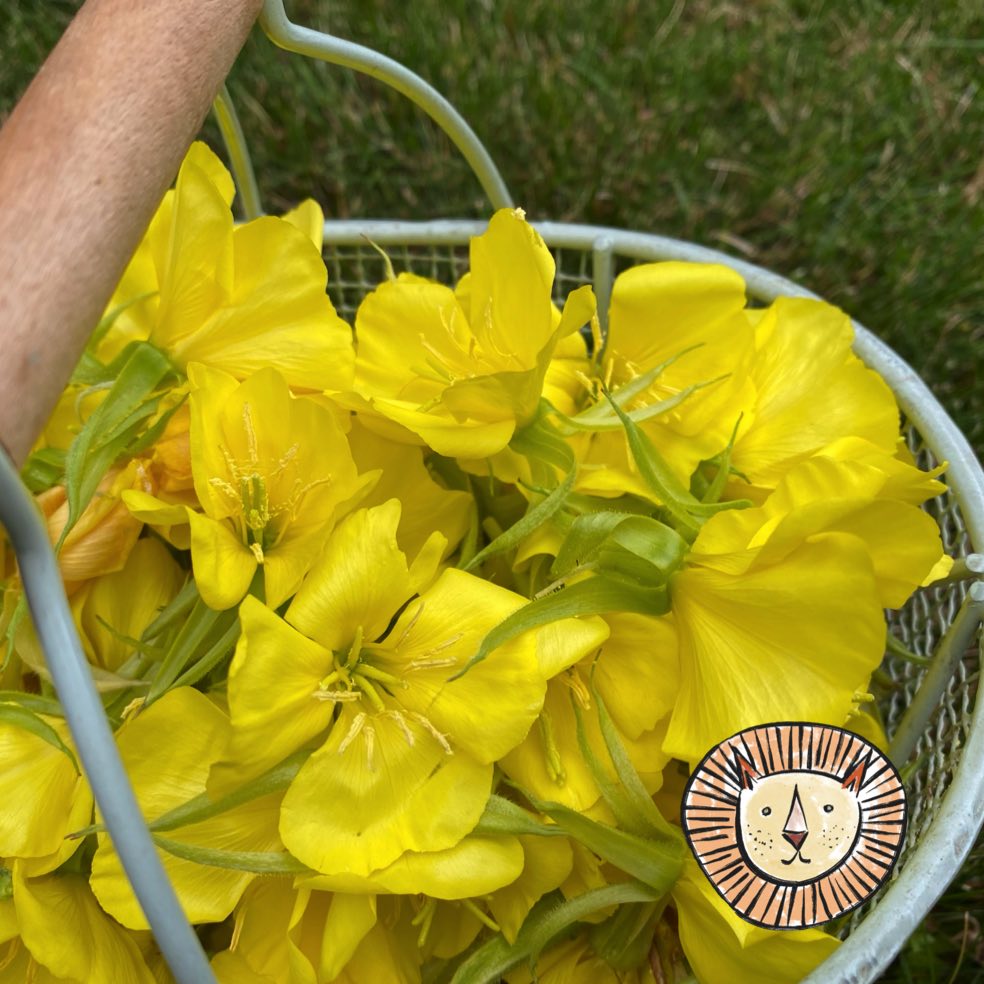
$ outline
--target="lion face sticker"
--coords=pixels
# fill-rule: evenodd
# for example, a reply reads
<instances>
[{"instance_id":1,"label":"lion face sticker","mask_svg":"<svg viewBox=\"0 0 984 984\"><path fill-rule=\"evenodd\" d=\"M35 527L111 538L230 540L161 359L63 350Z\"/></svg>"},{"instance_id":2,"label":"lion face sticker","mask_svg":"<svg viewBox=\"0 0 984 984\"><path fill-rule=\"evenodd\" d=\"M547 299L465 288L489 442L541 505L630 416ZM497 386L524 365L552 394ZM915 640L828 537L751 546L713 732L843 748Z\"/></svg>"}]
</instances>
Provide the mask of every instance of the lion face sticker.
<instances>
[{"instance_id":1,"label":"lion face sticker","mask_svg":"<svg viewBox=\"0 0 984 984\"><path fill-rule=\"evenodd\" d=\"M897 772L881 753L860 736L836 727L782 722L750 729L729 738L710 751L691 776L684 794L681 816L687 839L701 867L718 892L740 916L757 925L780 929L802 928L826 922L862 904L887 880L901 849L905 827L905 794Z\"/></svg>"}]
</instances>

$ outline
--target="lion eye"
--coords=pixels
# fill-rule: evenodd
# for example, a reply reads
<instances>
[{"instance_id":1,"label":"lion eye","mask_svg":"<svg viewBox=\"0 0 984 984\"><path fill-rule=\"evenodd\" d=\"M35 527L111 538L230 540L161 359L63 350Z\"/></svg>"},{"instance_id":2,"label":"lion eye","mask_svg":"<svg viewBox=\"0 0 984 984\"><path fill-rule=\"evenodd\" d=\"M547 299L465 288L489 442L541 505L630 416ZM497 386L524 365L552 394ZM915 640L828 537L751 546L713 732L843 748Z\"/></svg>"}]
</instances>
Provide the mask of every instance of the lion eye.
<instances>
[{"instance_id":1,"label":"lion eye","mask_svg":"<svg viewBox=\"0 0 984 984\"><path fill-rule=\"evenodd\" d=\"M825 813L830 813L834 810L834 806L831 804L826 804L822 807Z\"/></svg>"},{"instance_id":2,"label":"lion eye","mask_svg":"<svg viewBox=\"0 0 984 984\"><path fill-rule=\"evenodd\" d=\"M772 813L771 808L767 806L763 808L761 812L763 816L768 816Z\"/></svg>"}]
</instances>

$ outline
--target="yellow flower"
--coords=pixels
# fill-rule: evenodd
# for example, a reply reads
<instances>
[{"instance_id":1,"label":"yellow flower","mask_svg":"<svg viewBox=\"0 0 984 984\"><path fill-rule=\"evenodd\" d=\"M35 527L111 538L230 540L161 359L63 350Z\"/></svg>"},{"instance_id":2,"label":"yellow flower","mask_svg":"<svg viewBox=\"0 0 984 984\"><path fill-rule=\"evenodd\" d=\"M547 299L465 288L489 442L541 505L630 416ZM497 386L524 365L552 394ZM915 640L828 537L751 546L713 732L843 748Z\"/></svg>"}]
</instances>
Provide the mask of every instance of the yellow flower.
<instances>
[{"instance_id":1,"label":"yellow flower","mask_svg":"<svg viewBox=\"0 0 984 984\"><path fill-rule=\"evenodd\" d=\"M73 854L80 842L67 839L67 835L86 826L90 822L93 800L88 784L66 752L38 735L15 724L4 721L0 725L0 800L4 805L0 813L0 858L19 859L26 875L42 875L57 868ZM42 726L51 730L53 739L70 749L72 745L66 722L61 717L38 716Z\"/></svg>"},{"instance_id":2,"label":"yellow flower","mask_svg":"<svg viewBox=\"0 0 984 984\"><path fill-rule=\"evenodd\" d=\"M405 554L415 556L435 531L441 533L447 541L444 550L445 557L457 547L465 533L474 504L470 494L445 488L432 475L425 463L424 448L390 441L370 431L355 418L348 436L353 459L360 472L380 471L379 480L361 503L367 507L381 504L395 497L401 501L401 516L397 533L398 545Z\"/></svg>"},{"instance_id":3,"label":"yellow flower","mask_svg":"<svg viewBox=\"0 0 984 984\"><path fill-rule=\"evenodd\" d=\"M471 242L471 272L455 290L407 273L378 287L362 304L356 317L357 353L354 409L365 409L389 422L389 434L407 441L422 441L443 455L482 458L503 450L516 430L531 420L537 408L552 354L559 342L594 316L594 297L588 286L571 293L559 319L550 299L555 266L550 252L519 210L503 209L495 214L486 233Z\"/></svg>"},{"instance_id":4,"label":"yellow flower","mask_svg":"<svg viewBox=\"0 0 984 984\"><path fill-rule=\"evenodd\" d=\"M333 413L312 400L292 397L282 376L274 369L264 369L240 384L227 374L197 364L188 368L191 382L191 449L194 484L203 512L167 504L147 495L128 494L124 500L135 516L154 524L189 523L193 570L202 599L213 609L226 609L238 603L246 592L258 567L262 566L267 602L276 607L292 594L319 553L336 519L373 476L357 476L348 446Z\"/></svg>"},{"instance_id":5,"label":"yellow flower","mask_svg":"<svg viewBox=\"0 0 984 984\"><path fill-rule=\"evenodd\" d=\"M725 447L741 414L748 411L755 395L745 370L753 347L754 334L745 312L745 285L740 276L726 267L709 264L665 262L636 266L622 273L614 282L610 309L609 338L602 370L603 379L614 392L666 363L670 363L624 407L635 411L674 397L690 386L713 383L693 392L674 409L640 424L685 487L699 462L714 456ZM580 455L578 488L604 497L629 492L651 499L652 494L631 462L621 428L592 434L589 445Z\"/></svg>"},{"instance_id":6,"label":"yellow flower","mask_svg":"<svg viewBox=\"0 0 984 984\"><path fill-rule=\"evenodd\" d=\"M607 822L612 820L578 742L574 703L580 708L585 735L599 761L606 761L608 756L587 682L593 679L629 757L651 793L660 787L662 769L668 757L661 749L665 728L663 721L675 701L679 685L677 645L672 620L622 613L578 621L585 636L578 650L566 643L563 650L573 659L586 652L580 663L558 674L556 666L549 668L550 678L543 711L524 742L498 763L508 777L543 800L553 800ZM586 636L593 627L594 637Z\"/></svg>"},{"instance_id":7,"label":"yellow flower","mask_svg":"<svg viewBox=\"0 0 984 984\"><path fill-rule=\"evenodd\" d=\"M282 620L250 597L241 606L243 634L230 670L229 703L234 732L226 761L214 770L209 790L225 789L274 764L312 738L321 743L292 782L283 803L280 831L291 854L320 873L365 876L389 866L405 853L438 852L454 847L475 826L489 797L493 763L522 740L541 707L545 686L532 635L520 637L458 679L451 679L473 655L487 631L523 604L523 598L460 571L447 570L433 581L444 538L436 533L411 565L396 545L400 504L395 500L354 514L338 528Z\"/></svg>"},{"instance_id":8,"label":"yellow flower","mask_svg":"<svg viewBox=\"0 0 984 984\"><path fill-rule=\"evenodd\" d=\"M792 984L803 979L840 945L837 939L817 929L784 932L764 929L743 921L715 891L691 858L685 864L684 873L672 892L678 915L680 941L688 961L702 984Z\"/></svg>"},{"instance_id":9,"label":"yellow flower","mask_svg":"<svg viewBox=\"0 0 984 984\"><path fill-rule=\"evenodd\" d=\"M320 211L312 202L284 219L266 215L236 228L230 208L234 190L229 174L205 144L194 143L180 169L175 188L166 195L110 303L109 311L126 304L100 348L101 357L113 356L129 339L146 339L166 352L179 369L198 361L242 379L267 366L276 366L292 388L318 392L350 385L354 356L349 327L337 316L325 291L327 272L319 250L309 235L319 227Z\"/></svg>"},{"instance_id":10,"label":"yellow flower","mask_svg":"<svg viewBox=\"0 0 984 984\"><path fill-rule=\"evenodd\" d=\"M758 508L718 513L704 524L681 571L671 581L672 610L679 636L681 684L664 747L671 754L694 764L716 742L747 727L775 720L804 720L843 725L884 652L884 608L902 606L915 588L948 568L936 522L916 505L944 488L934 477L872 443L852 436L786 468L773 491Z\"/></svg>"},{"instance_id":11,"label":"yellow flower","mask_svg":"<svg viewBox=\"0 0 984 984\"><path fill-rule=\"evenodd\" d=\"M143 815L151 821L203 793L209 769L224 749L229 733L229 718L210 699L188 686L171 690L145 710L129 719L117 734L117 743ZM249 801L214 817L169 831L163 836L186 845L229 851L269 852L282 849L277 832L279 798L276 794ZM213 867L189 861L159 850L160 858L189 920L196 923L220 921L227 917L255 875L244 871ZM91 887L103 909L131 930L149 928L109 837L104 832L97 835L98 846L92 860Z\"/></svg>"},{"instance_id":12,"label":"yellow flower","mask_svg":"<svg viewBox=\"0 0 984 984\"><path fill-rule=\"evenodd\" d=\"M14 862L12 874L12 897L0 901L0 981L48 984L156 984L155 977L148 968L134 939L102 911L82 875L66 873L26 879L20 862Z\"/></svg>"},{"instance_id":13,"label":"yellow flower","mask_svg":"<svg viewBox=\"0 0 984 984\"><path fill-rule=\"evenodd\" d=\"M121 499L128 490L138 490L147 494L154 490L148 473L142 462L132 461L124 467L112 469L100 483L96 493L65 538L58 555L59 563L67 594L71 594L88 580L122 568L143 527L142 522L132 516ZM37 501L45 517L51 542L56 544L68 519L69 509L65 487L59 485L51 488L37 496Z\"/></svg>"},{"instance_id":14,"label":"yellow flower","mask_svg":"<svg viewBox=\"0 0 984 984\"><path fill-rule=\"evenodd\" d=\"M85 653L93 667L113 673L130 657L134 649L125 639L137 639L165 605L170 602L181 586L185 576L165 547L157 539L145 538L137 541L121 570L90 581L73 599L73 611Z\"/></svg>"},{"instance_id":15,"label":"yellow flower","mask_svg":"<svg viewBox=\"0 0 984 984\"><path fill-rule=\"evenodd\" d=\"M755 353L747 370L755 390L755 400L734 447L732 466L748 480L731 484L734 495L762 499L793 463L844 437L860 438L886 452L893 453L898 440L899 416L892 392L878 374L866 368L851 350L853 330L847 315L826 303L800 298L780 298L758 315L755 327Z\"/></svg>"}]
</instances>

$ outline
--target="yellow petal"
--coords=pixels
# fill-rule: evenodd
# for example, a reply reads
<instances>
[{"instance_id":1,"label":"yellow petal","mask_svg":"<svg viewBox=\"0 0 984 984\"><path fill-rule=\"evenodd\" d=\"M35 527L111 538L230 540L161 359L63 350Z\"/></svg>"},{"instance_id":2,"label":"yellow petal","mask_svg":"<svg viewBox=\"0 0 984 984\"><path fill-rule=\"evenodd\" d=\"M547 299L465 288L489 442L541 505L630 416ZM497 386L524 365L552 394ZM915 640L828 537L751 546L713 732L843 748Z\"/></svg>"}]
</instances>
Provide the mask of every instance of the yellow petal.
<instances>
[{"instance_id":1,"label":"yellow petal","mask_svg":"<svg viewBox=\"0 0 984 984\"><path fill-rule=\"evenodd\" d=\"M272 611L254 598L246 597L240 608L242 633L230 667L228 679L228 698L232 732L228 746L212 769L208 783L209 792L214 796L233 789L275 765L327 728L332 718L333 704L314 699L312 695L333 664L332 653L299 633Z\"/></svg>"},{"instance_id":2,"label":"yellow petal","mask_svg":"<svg viewBox=\"0 0 984 984\"><path fill-rule=\"evenodd\" d=\"M447 679L466 666L488 631L523 604L522 597L460 570L449 569L415 602L408 606L391 633L399 641L397 655L380 652L380 665L406 679L408 687L394 694L401 707L425 715L435 727L451 735L452 746L464 750L476 761L491 764L523 740L542 706L546 683L539 672L535 636L528 632L498 648L486 659L455 680ZM574 635L581 629L575 622Z\"/></svg>"},{"instance_id":3,"label":"yellow petal","mask_svg":"<svg viewBox=\"0 0 984 984\"><path fill-rule=\"evenodd\" d=\"M672 581L674 613L680 640L681 685L664 746L666 752L693 764L715 744L744 728L778 720L811 721L841 725L852 706L855 691L865 688L869 675L883 657L884 619L874 575L863 544L854 536L832 533L817 535L787 555L781 563L735 576L700 567L685 568Z\"/></svg>"},{"instance_id":4,"label":"yellow petal","mask_svg":"<svg viewBox=\"0 0 984 984\"><path fill-rule=\"evenodd\" d=\"M143 815L150 821L203 793L209 769L225 747L230 729L227 717L211 700L190 687L174 689L137 715L129 719L117 735L117 743ZM257 799L205 821L168 831L166 837L186 844L232 851L272 851L280 848L277 830L278 796ZM254 876L249 872L205 866L159 851L160 858L190 922L219 922L227 917ZM149 928L107 835L101 833L92 863L91 886L102 907L124 925L134 929Z\"/></svg>"},{"instance_id":5,"label":"yellow petal","mask_svg":"<svg viewBox=\"0 0 984 984\"><path fill-rule=\"evenodd\" d=\"M534 228L526 222L520 210L500 209L493 216L485 233L472 239L470 245L470 304L469 321L478 342L485 352L513 356L519 369L534 366L538 354L548 341L553 329L551 294L554 275L554 262L551 254Z\"/></svg>"},{"instance_id":6,"label":"yellow petal","mask_svg":"<svg viewBox=\"0 0 984 984\"><path fill-rule=\"evenodd\" d=\"M123 637L139 639L143 631L178 591L185 576L165 547L155 538L143 538L136 543L121 571L106 575L94 581L86 594L78 616L81 633L89 660L106 670L116 670L133 653L133 647L125 642Z\"/></svg>"},{"instance_id":7,"label":"yellow petal","mask_svg":"<svg viewBox=\"0 0 984 984\"><path fill-rule=\"evenodd\" d=\"M303 880L303 886L340 892L408 895L423 894L431 898L451 900L483 896L513 882L524 870L524 850L517 838L468 836L450 848L434 852L408 852L386 867L364 876L344 871L331 875L319 875ZM549 857L555 858L558 851L548 848Z\"/></svg>"},{"instance_id":8,"label":"yellow petal","mask_svg":"<svg viewBox=\"0 0 984 984\"><path fill-rule=\"evenodd\" d=\"M386 440L356 423L348 437L354 461L360 472L382 469L382 477L363 503L366 507L380 504L392 498L399 498L402 507L397 539L400 549L409 556L415 556L433 531L440 531L446 539L446 553L452 552L465 534L473 506L471 497L468 493L446 489L436 481L426 467L422 449Z\"/></svg>"},{"instance_id":9,"label":"yellow petal","mask_svg":"<svg viewBox=\"0 0 984 984\"><path fill-rule=\"evenodd\" d=\"M30 874L40 874L55 869L74 852L80 842L65 839L67 834L84 827L91 821L92 795L88 785L65 753L34 734L12 724L0 723L0 801L5 805L0 812L0 857L32 859ZM73 747L67 726L63 719L45 716L44 721L54 729L65 744Z\"/></svg>"},{"instance_id":10,"label":"yellow petal","mask_svg":"<svg viewBox=\"0 0 984 984\"><path fill-rule=\"evenodd\" d=\"M236 536L225 523L217 521L188 509L186 514L190 525L192 561L196 584L203 601L213 610L223 610L231 608L240 602L248 589L257 567L256 557Z\"/></svg>"},{"instance_id":11,"label":"yellow petal","mask_svg":"<svg viewBox=\"0 0 984 984\"><path fill-rule=\"evenodd\" d=\"M283 219L303 232L311 241L320 254L323 246L324 224L324 214L319 204L312 199L305 199L293 209L283 214Z\"/></svg>"},{"instance_id":12,"label":"yellow petal","mask_svg":"<svg viewBox=\"0 0 984 984\"><path fill-rule=\"evenodd\" d=\"M898 412L893 395L881 377L867 368L849 351L853 335L849 319L837 309L817 301L800 298L780 298L768 310L757 327L758 351L750 369L758 392L753 423L736 441L731 465L749 478L752 484L774 488L790 464L846 435L857 436L887 451L894 451L898 433Z\"/></svg>"},{"instance_id":13,"label":"yellow petal","mask_svg":"<svg viewBox=\"0 0 984 984\"><path fill-rule=\"evenodd\" d=\"M363 876L390 864L407 851L440 851L455 845L475 826L484 809L491 788L492 766L479 764L462 752L448 754L435 737L415 721L399 721L384 713L368 716L345 704L325 745L309 758L289 788L282 807L281 834L288 849L298 860L327 875L347 871ZM327 812L324 803L333 804Z\"/></svg>"},{"instance_id":14,"label":"yellow petal","mask_svg":"<svg viewBox=\"0 0 984 984\"><path fill-rule=\"evenodd\" d=\"M288 622L329 650L347 649L361 626L363 639L369 641L379 638L395 613L412 594L406 556L398 548L396 534L402 508L398 500L392 499L382 505L357 511L338 527L327 544L323 555L295 596L285 616Z\"/></svg>"},{"instance_id":15,"label":"yellow petal","mask_svg":"<svg viewBox=\"0 0 984 984\"><path fill-rule=\"evenodd\" d=\"M68 873L26 880L15 863L14 870L14 897L22 940L34 959L60 980L89 984L156 984L141 956L138 947L125 931L101 910L83 876Z\"/></svg>"},{"instance_id":16,"label":"yellow petal","mask_svg":"<svg viewBox=\"0 0 984 984\"><path fill-rule=\"evenodd\" d=\"M193 361L212 365L243 379L267 366L274 366L295 389L319 392L328 389L344 389L351 385L354 363L351 328L339 317L325 291L327 273L320 253L305 233L278 217L265 216L234 229L231 243L235 276L228 300L200 322L195 333L169 352L180 366Z\"/></svg>"},{"instance_id":17,"label":"yellow petal","mask_svg":"<svg viewBox=\"0 0 984 984\"><path fill-rule=\"evenodd\" d=\"M679 685L679 664L677 635L672 616L656 618L628 613L605 615L611 632L594 667L594 682L612 718L628 737L637 738L645 731L653 729L661 718L674 706Z\"/></svg>"},{"instance_id":18,"label":"yellow petal","mask_svg":"<svg viewBox=\"0 0 984 984\"><path fill-rule=\"evenodd\" d=\"M375 897L371 895L352 895L336 893L332 898L328 911L321 943L321 959L319 967L319 979L331 982L340 974L351 959L368 932L375 926L377 918Z\"/></svg>"},{"instance_id":19,"label":"yellow petal","mask_svg":"<svg viewBox=\"0 0 984 984\"><path fill-rule=\"evenodd\" d=\"M720 897L691 859L686 864L683 877L678 881L672 892L678 912L680 940L688 961L702 984L792 984L803 979L837 949L840 941L816 929L799 930L794 932L770 931L756 928L740 919Z\"/></svg>"},{"instance_id":20,"label":"yellow petal","mask_svg":"<svg viewBox=\"0 0 984 984\"><path fill-rule=\"evenodd\" d=\"M541 897L559 887L571 873L573 866L573 856L569 841L565 838L521 836L519 840L524 853L524 863L522 872L516 880L495 892L489 900L489 909L509 943L514 942L519 929L532 907Z\"/></svg>"}]
</instances>

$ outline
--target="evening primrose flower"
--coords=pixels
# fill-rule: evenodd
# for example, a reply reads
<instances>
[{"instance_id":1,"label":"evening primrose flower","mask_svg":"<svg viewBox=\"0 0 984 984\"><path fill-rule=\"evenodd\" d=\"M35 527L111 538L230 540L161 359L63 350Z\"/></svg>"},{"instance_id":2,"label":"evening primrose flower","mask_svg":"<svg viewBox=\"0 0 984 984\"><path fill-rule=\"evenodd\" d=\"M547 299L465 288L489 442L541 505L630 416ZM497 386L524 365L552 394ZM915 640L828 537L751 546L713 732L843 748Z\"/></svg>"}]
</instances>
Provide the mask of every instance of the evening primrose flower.
<instances>
[{"instance_id":1,"label":"evening primrose flower","mask_svg":"<svg viewBox=\"0 0 984 984\"><path fill-rule=\"evenodd\" d=\"M147 470L140 461L132 461L122 467L111 469L99 484L97 491L65 538L58 553L58 560L66 592L69 596L88 580L122 568L144 525L127 510L122 498L129 490L136 490L148 495L154 488ZM57 543L68 520L69 508L66 489L59 484L39 494L36 499L45 519L52 544Z\"/></svg>"},{"instance_id":2,"label":"evening primrose flower","mask_svg":"<svg viewBox=\"0 0 984 984\"><path fill-rule=\"evenodd\" d=\"M72 598L72 608L83 649L92 667L113 674L134 652L134 644L126 640L138 639L164 606L173 599L185 579L185 575L164 545L154 538L144 538L137 541L122 569L91 581Z\"/></svg>"},{"instance_id":3,"label":"evening primrose flower","mask_svg":"<svg viewBox=\"0 0 984 984\"><path fill-rule=\"evenodd\" d=\"M172 690L124 723L115 738L142 813L149 822L203 793L209 770L224 748L229 736L229 717L206 696L187 686ZM164 836L185 845L228 851L269 852L282 849L277 831L279 796L273 794L254 799L208 819L170 830ZM193 922L218 922L228 916L255 875L249 872L193 862L159 850L160 859L188 918ZM150 928L107 833L97 834L98 847L92 859L90 885L102 908L129 929Z\"/></svg>"},{"instance_id":4,"label":"evening primrose flower","mask_svg":"<svg viewBox=\"0 0 984 984\"><path fill-rule=\"evenodd\" d=\"M462 571L447 570L433 580L444 539L437 533L411 564L396 545L400 503L395 500L355 513L338 528L282 619L250 597L241 606L242 637L230 669L228 693L233 732L226 760L213 770L210 792L241 783L315 738L320 744L292 782L283 802L280 827L285 846L302 862L324 874L370 875L409 852L434 852L453 847L476 825L491 792L492 764L522 740L541 707L545 687L532 634L521 636L461 677L452 679L474 654L484 634L523 604L523 598Z\"/></svg>"},{"instance_id":5,"label":"evening primrose flower","mask_svg":"<svg viewBox=\"0 0 984 984\"><path fill-rule=\"evenodd\" d=\"M67 839L67 835L89 823L93 804L92 794L70 751L72 744L67 725L63 718L41 715L38 720L43 728L50 729L52 742L13 723L0 722L0 800L4 805L0 813L0 859L19 859L26 875L42 875L57 868L73 854L78 845L77 841Z\"/></svg>"},{"instance_id":6,"label":"evening primrose flower","mask_svg":"<svg viewBox=\"0 0 984 984\"><path fill-rule=\"evenodd\" d=\"M725 447L740 417L749 412L755 394L745 369L754 343L754 332L745 312L745 285L741 277L727 267L711 264L661 262L636 266L620 274L613 286L609 317L609 337L600 371L604 383L613 391L636 382L659 367L665 367L624 406L625 411L639 410L674 397L691 386L701 385L673 410L639 423L678 478L685 486L700 461L713 457ZM605 497L629 492L651 499L652 493L632 463L620 428L593 433L580 458L578 488Z\"/></svg>"},{"instance_id":7,"label":"evening primrose flower","mask_svg":"<svg viewBox=\"0 0 984 984\"><path fill-rule=\"evenodd\" d=\"M660 788L662 769L668 758L661 748L665 732L664 720L676 698L679 685L677 642L672 619L613 612L602 619L581 619L582 630L592 622L604 629L582 650L588 653L579 663L551 676L542 712L524 742L501 760L500 766L508 777L541 799L558 802L577 810L608 819L607 808L600 802L601 792L583 755L578 737L574 706L579 707L585 738L601 762L608 758L589 684L593 683L603 700L626 752L650 793Z\"/></svg>"},{"instance_id":8,"label":"evening primrose flower","mask_svg":"<svg viewBox=\"0 0 984 984\"><path fill-rule=\"evenodd\" d=\"M760 501L776 486L791 465L838 439L857 437L892 455L899 437L899 412L892 392L880 375L869 369L852 353L853 329L849 318L842 311L824 302L802 298L780 298L762 312L754 312L755 352L746 369L756 396L734 446L730 465L745 478L731 483L735 494Z\"/></svg>"},{"instance_id":9,"label":"evening primrose flower","mask_svg":"<svg viewBox=\"0 0 984 984\"><path fill-rule=\"evenodd\" d=\"M443 455L482 459L504 449L515 431L529 422L536 412L552 355L559 342L592 318L596 306L590 287L579 288L568 297L562 316L557 316L551 298L555 262L546 246L520 210L502 209L494 215L485 234L471 240L471 271L457 290L406 273L379 286L360 306L356 320L358 346L354 394L339 397L370 414L369 424L400 440L425 443Z\"/></svg>"},{"instance_id":10,"label":"evening primrose flower","mask_svg":"<svg viewBox=\"0 0 984 984\"><path fill-rule=\"evenodd\" d=\"M274 369L263 369L241 384L228 374L199 365L188 367L191 384L191 454L195 489L203 511L164 503L148 495L127 494L124 500L134 515L156 525L190 524L190 543L195 579L204 602L216 610L234 606L246 592L258 567L263 570L266 599L276 607L292 594L315 559L338 516L375 476L357 476L345 437L331 412L312 400L292 397L282 376Z\"/></svg>"},{"instance_id":11,"label":"evening primrose flower","mask_svg":"<svg viewBox=\"0 0 984 984\"><path fill-rule=\"evenodd\" d=\"M83 875L65 872L34 878L26 877L22 862L17 861L7 875L13 895L0 899L0 981L72 984L157 984L157 980L148 968L135 939L100 908Z\"/></svg>"},{"instance_id":12,"label":"evening primrose flower","mask_svg":"<svg viewBox=\"0 0 984 984\"><path fill-rule=\"evenodd\" d=\"M929 475L857 439L836 455L819 454L791 467L761 508L716 514L703 525L685 565L671 580L673 616L678 631L681 681L664 748L676 757L694 763L716 742L752 724L785 718L843 725L884 653L884 607L902 605L914 589L944 566L937 524L914 504L939 488Z\"/></svg>"},{"instance_id":13,"label":"evening primrose flower","mask_svg":"<svg viewBox=\"0 0 984 984\"><path fill-rule=\"evenodd\" d=\"M235 227L230 206L235 191L230 175L206 144L194 142L180 168L175 188L166 194L109 305L109 312L121 309L99 350L102 357L110 357L130 340L147 340L165 352L175 365L184 370L190 363L200 362L243 379L265 366L276 366L291 388L316 392L350 385L354 357L350 328L338 317L325 291L327 272L320 254L320 209L311 202L285 219L268 215Z\"/></svg>"},{"instance_id":14,"label":"evening primrose flower","mask_svg":"<svg viewBox=\"0 0 984 984\"><path fill-rule=\"evenodd\" d=\"M834 952L840 944L839 940L817 929L806 929L790 932L770 930L755 926L741 919L718 894L692 858L686 860L683 875L673 888L672 895L678 918L680 943L695 974L703 984L791 984L804 978Z\"/></svg>"}]
</instances>

